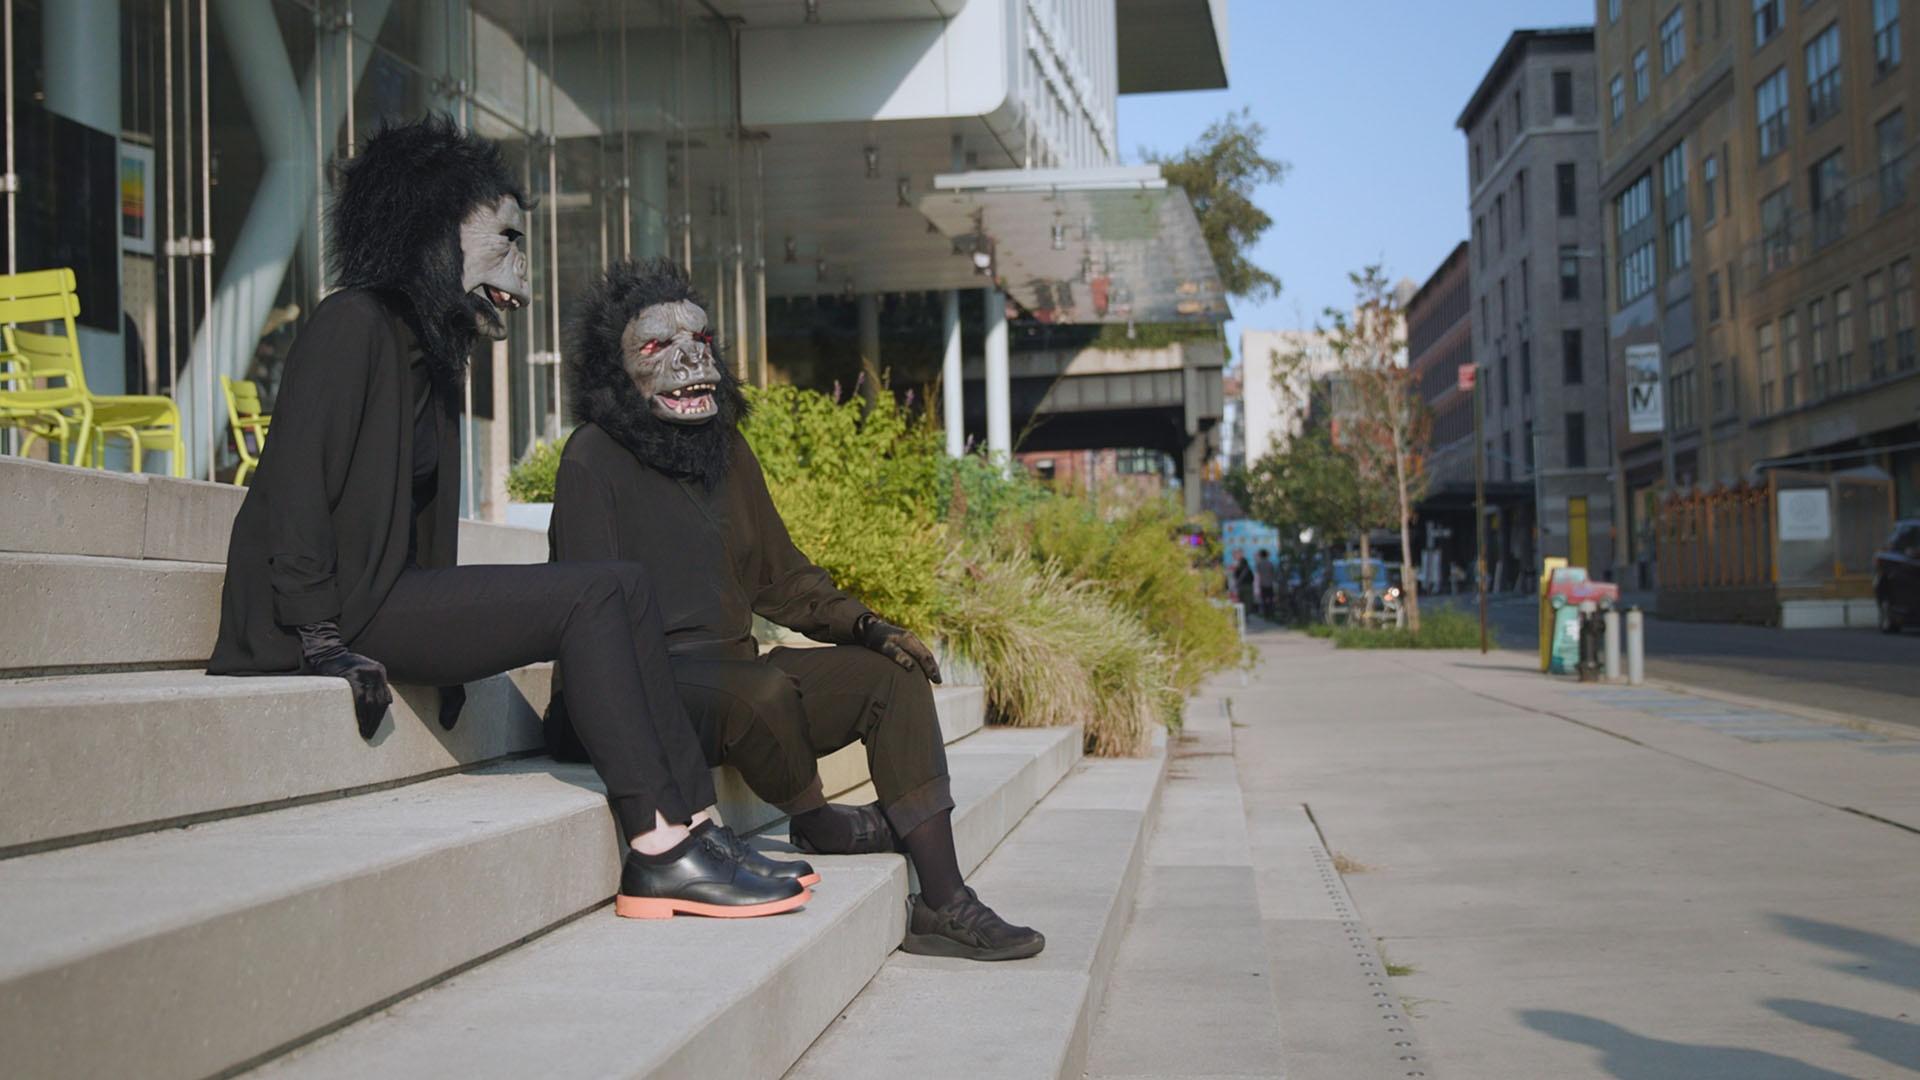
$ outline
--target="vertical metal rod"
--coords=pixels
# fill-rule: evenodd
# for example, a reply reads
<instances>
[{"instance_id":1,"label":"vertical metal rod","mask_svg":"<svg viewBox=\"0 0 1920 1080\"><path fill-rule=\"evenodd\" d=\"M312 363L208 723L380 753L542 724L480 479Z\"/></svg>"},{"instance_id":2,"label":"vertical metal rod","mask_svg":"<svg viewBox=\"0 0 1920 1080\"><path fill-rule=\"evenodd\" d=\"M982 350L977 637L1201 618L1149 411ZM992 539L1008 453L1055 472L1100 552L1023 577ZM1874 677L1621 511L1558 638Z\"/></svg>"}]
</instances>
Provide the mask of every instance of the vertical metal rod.
<instances>
[{"instance_id":1,"label":"vertical metal rod","mask_svg":"<svg viewBox=\"0 0 1920 1080\"><path fill-rule=\"evenodd\" d=\"M13 0L0 0L0 48L4 52L4 59L0 60L4 81L4 116L6 226L7 230L6 271L10 274L17 272L16 258L17 216L17 179L15 155L14 79L13 62Z\"/></svg>"},{"instance_id":2,"label":"vertical metal rod","mask_svg":"<svg viewBox=\"0 0 1920 1080\"><path fill-rule=\"evenodd\" d=\"M558 226L557 215L560 189L558 180L555 94L552 70L554 57L553 11L550 5L547 11L547 56L544 103L549 176L548 194L550 255L548 281L549 346L551 365L551 392L552 412L550 438L558 438L565 416L562 399L560 316L561 297L560 292Z\"/></svg>"},{"instance_id":3,"label":"vertical metal rod","mask_svg":"<svg viewBox=\"0 0 1920 1080\"><path fill-rule=\"evenodd\" d=\"M313 128L315 183L315 239L314 243L315 265L315 296L323 298L326 294L326 225L324 209L326 202L325 167L326 158L324 140L322 135L326 105L322 76L324 51L322 34L323 29L321 16L316 12L314 22L313 58L311 63L313 88L313 113L311 117Z\"/></svg>"},{"instance_id":4,"label":"vertical metal rod","mask_svg":"<svg viewBox=\"0 0 1920 1080\"><path fill-rule=\"evenodd\" d=\"M1607 681L1616 681L1620 678L1621 660L1621 619L1619 610L1610 608L1603 615L1604 637L1604 674Z\"/></svg>"},{"instance_id":5,"label":"vertical metal rod","mask_svg":"<svg viewBox=\"0 0 1920 1080\"><path fill-rule=\"evenodd\" d=\"M964 379L962 363L962 330L960 320L960 299L958 290L949 289L942 292L942 313L944 346L942 366L943 420L946 454L957 459L965 453L964 404Z\"/></svg>"},{"instance_id":6,"label":"vertical metal rod","mask_svg":"<svg viewBox=\"0 0 1920 1080\"><path fill-rule=\"evenodd\" d=\"M351 0L345 0L346 8L343 14L342 33L344 46L345 73L343 90L344 100L344 118L346 138L345 156L350 159L356 154L356 140L354 110L355 75L354 58L354 41Z\"/></svg>"},{"instance_id":7,"label":"vertical metal rod","mask_svg":"<svg viewBox=\"0 0 1920 1080\"><path fill-rule=\"evenodd\" d=\"M632 201L634 188L631 143L632 124L628 56L628 41L629 33L628 14L629 4L618 4L620 41L619 50L619 62L621 105L621 226L622 232L621 255L623 259L632 259Z\"/></svg>"},{"instance_id":8,"label":"vertical metal rod","mask_svg":"<svg viewBox=\"0 0 1920 1080\"><path fill-rule=\"evenodd\" d=\"M1643 613L1638 606L1627 609L1626 618L1627 678L1630 685L1641 685L1644 681L1644 658Z\"/></svg>"},{"instance_id":9,"label":"vertical metal rod","mask_svg":"<svg viewBox=\"0 0 1920 1080\"><path fill-rule=\"evenodd\" d=\"M1476 566L1475 575L1477 596L1480 652L1484 654L1489 651L1486 539L1485 490L1486 459L1483 433L1484 413L1484 392L1478 364L1476 366L1473 393Z\"/></svg>"},{"instance_id":10,"label":"vertical metal rod","mask_svg":"<svg viewBox=\"0 0 1920 1080\"><path fill-rule=\"evenodd\" d=\"M167 387L170 392L177 392L179 348L178 337L180 331L176 283L177 261L175 240L178 234L174 182L176 147L174 136L173 48L172 29L173 0L162 0L163 108L163 153L157 158L164 177L164 217L167 235L159 240L160 262L166 281L167 327L166 331ZM182 442L184 446L186 433L182 432Z\"/></svg>"},{"instance_id":11,"label":"vertical metal rod","mask_svg":"<svg viewBox=\"0 0 1920 1080\"><path fill-rule=\"evenodd\" d=\"M214 284L212 274L211 196L210 115L208 57L208 27L207 0L200 0L198 25L199 93L200 117L201 257L203 318L208 325L209 362L203 365L201 373L201 418L207 456L206 477L210 482L216 479L217 453L214 443L216 428L213 421L213 357L219 355L215 335L218 329L211 321Z\"/></svg>"}]
</instances>

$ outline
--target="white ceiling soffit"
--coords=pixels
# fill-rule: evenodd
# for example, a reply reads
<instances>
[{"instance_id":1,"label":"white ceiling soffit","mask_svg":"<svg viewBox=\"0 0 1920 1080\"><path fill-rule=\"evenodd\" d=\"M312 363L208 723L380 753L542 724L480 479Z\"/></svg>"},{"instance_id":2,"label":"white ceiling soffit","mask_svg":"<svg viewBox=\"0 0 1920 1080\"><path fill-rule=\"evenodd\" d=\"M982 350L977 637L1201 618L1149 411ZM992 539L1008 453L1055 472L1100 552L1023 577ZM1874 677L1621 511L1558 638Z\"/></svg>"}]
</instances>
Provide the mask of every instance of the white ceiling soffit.
<instances>
[{"instance_id":1,"label":"white ceiling soffit","mask_svg":"<svg viewBox=\"0 0 1920 1080\"><path fill-rule=\"evenodd\" d=\"M968 0L819 0L810 7L806 0L707 0L709 5L723 14L743 19L748 26L759 27L802 24L808 22L810 10L814 21L821 25L951 18L967 5Z\"/></svg>"},{"instance_id":2,"label":"white ceiling soffit","mask_svg":"<svg viewBox=\"0 0 1920 1080\"><path fill-rule=\"evenodd\" d=\"M990 170L934 176L932 191L919 197L918 209L960 248L986 251L1002 286L1039 320L1058 323L1219 322L1230 317L1226 295L1185 191L1167 185L1156 165L1086 169Z\"/></svg>"}]
</instances>

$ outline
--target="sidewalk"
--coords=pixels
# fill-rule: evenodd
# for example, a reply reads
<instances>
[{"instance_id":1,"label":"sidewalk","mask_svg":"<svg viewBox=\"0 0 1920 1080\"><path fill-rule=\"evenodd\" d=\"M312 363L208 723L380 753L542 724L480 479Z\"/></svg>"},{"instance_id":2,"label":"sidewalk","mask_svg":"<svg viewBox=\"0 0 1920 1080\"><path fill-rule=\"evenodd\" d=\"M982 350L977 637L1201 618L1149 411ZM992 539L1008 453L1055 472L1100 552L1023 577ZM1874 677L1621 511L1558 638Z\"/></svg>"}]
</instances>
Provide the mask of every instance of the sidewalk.
<instances>
[{"instance_id":1,"label":"sidewalk","mask_svg":"<svg viewBox=\"0 0 1920 1080\"><path fill-rule=\"evenodd\" d=\"M1592 1077L1757 1080L1920 1076L1920 742L1668 690L1610 690L1544 677L1519 653L1349 651L1282 631L1256 635L1262 660L1244 687L1231 675L1215 685L1233 698L1234 745L1289 1077L1343 1076L1327 1053L1344 1037L1370 1055L1378 1033L1329 1014L1354 989L1313 975L1290 951L1300 929L1268 911L1302 876L1280 826L1305 806L1336 863L1357 922L1394 967L1388 1008L1407 1009L1419 1060L1406 1073L1482 1080Z\"/></svg>"}]
</instances>

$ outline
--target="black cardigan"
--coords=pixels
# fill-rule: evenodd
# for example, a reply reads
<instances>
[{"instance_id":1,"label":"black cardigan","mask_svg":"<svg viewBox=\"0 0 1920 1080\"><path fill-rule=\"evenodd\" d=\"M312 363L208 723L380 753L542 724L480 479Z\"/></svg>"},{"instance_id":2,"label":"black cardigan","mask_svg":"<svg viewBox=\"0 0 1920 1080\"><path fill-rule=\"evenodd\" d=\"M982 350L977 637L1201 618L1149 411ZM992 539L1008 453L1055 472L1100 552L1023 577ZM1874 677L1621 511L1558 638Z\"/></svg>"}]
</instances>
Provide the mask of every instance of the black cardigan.
<instances>
[{"instance_id":1,"label":"black cardigan","mask_svg":"<svg viewBox=\"0 0 1920 1080\"><path fill-rule=\"evenodd\" d=\"M349 643L368 625L407 563L410 526L417 531L416 561L425 568L455 565L460 477L458 425L448 413L450 394L435 409L440 461L436 494L412 520L413 394L409 367L415 339L400 316L376 293L349 288L323 299L290 351L262 460L231 531L218 640L208 669L211 674L295 673L303 667L295 625L333 620Z\"/></svg>"},{"instance_id":2,"label":"black cardigan","mask_svg":"<svg viewBox=\"0 0 1920 1080\"><path fill-rule=\"evenodd\" d=\"M696 480L671 476L645 464L597 424L587 423L571 434L559 463L549 548L554 561L632 561L647 567L662 613L666 640L670 653L752 658L757 652L751 626L754 614L820 641L851 643L855 622L869 609L834 585L829 574L797 549L771 499L761 467L744 439L735 434L730 468L711 492Z\"/></svg>"}]
</instances>

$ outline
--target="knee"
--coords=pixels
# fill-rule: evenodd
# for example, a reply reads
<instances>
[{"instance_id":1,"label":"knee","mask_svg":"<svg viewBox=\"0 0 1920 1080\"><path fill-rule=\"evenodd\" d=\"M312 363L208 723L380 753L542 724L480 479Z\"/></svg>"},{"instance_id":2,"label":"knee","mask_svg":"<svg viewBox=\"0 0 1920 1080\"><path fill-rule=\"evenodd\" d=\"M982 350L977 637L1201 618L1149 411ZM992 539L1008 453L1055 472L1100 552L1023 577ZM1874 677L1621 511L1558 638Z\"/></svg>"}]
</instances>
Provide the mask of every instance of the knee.
<instances>
[{"instance_id":1,"label":"knee","mask_svg":"<svg viewBox=\"0 0 1920 1080\"><path fill-rule=\"evenodd\" d=\"M645 569L637 563L618 562L584 564L580 572L577 597L581 607L615 610L623 609L637 600L644 601L649 594L650 584Z\"/></svg>"}]
</instances>

